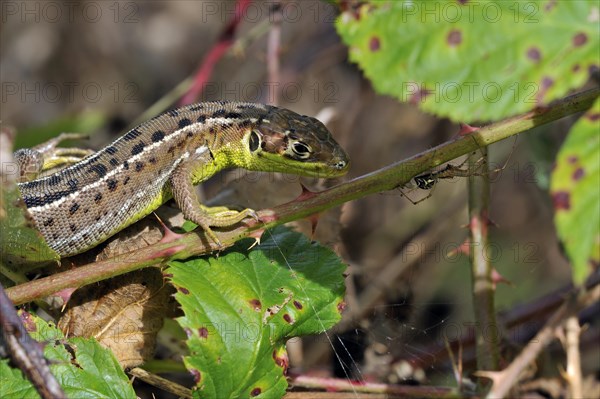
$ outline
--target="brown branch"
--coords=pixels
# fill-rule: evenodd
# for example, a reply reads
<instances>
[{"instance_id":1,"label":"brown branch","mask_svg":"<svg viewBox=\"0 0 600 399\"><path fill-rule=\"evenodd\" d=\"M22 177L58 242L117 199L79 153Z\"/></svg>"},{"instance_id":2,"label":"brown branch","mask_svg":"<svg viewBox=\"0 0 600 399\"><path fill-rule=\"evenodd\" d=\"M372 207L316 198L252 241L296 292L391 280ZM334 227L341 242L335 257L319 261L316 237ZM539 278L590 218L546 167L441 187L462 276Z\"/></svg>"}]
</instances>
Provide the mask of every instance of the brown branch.
<instances>
[{"instance_id":1,"label":"brown branch","mask_svg":"<svg viewBox=\"0 0 600 399\"><path fill-rule=\"evenodd\" d=\"M499 325L505 328L501 335L502 340L512 346L524 346L540 329L533 330L535 326L543 327L543 323L563 304L565 300L574 289L573 285L569 284L548 294L516 307L500 314L500 321ZM463 364L472 363L475 358L472 348L475 344L473 331L469 330L466 334L461 334L461 338L450 342L451 350L455 352L462 348L464 353L473 354L463 357ZM419 352L429 353L434 360L439 364L448 360L448 351L444 343L432 343L418 348ZM432 365L423 361L420 356L404 358L415 367L427 368ZM596 273L588 281L585 288L589 290L600 283L600 275ZM585 312L579 315L582 324L592 317Z\"/></svg>"},{"instance_id":2,"label":"brown branch","mask_svg":"<svg viewBox=\"0 0 600 399\"><path fill-rule=\"evenodd\" d=\"M518 377L523 371L556 336L558 329L562 327L568 318L575 315L583 309L600 300L600 286L596 286L588 291L581 289L570 295L563 304L553 315L539 332L512 362L507 368L499 372L478 371L476 375L487 378L490 378L493 382L493 386L487 396L488 399L503 398L507 396L510 390L518 381Z\"/></svg>"},{"instance_id":3,"label":"brown branch","mask_svg":"<svg viewBox=\"0 0 600 399\"><path fill-rule=\"evenodd\" d=\"M25 328L13 305L6 294L4 288L0 284L0 356L9 358L24 374L31 382L36 390L43 399L66 399L66 395L50 370L43 353L42 347L37 341L33 340Z\"/></svg>"},{"instance_id":4,"label":"brown branch","mask_svg":"<svg viewBox=\"0 0 600 399\"><path fill-rule=\"evenodd\" d=\"M458 137L441 145L407 159L313 195L305 195L298 199L269 210L258 211L261 222L250 220L247 224L216 233L224 247L230 246L239 239L257 234L260 230L303 218L368 195L397 188L406 184L414 176L463 155L527 130L585 110L590 107L600 91L597 88L559 100L555 104L492 124L468 135ZM192 256L209 253L219 249L201 232L183 235L168 242L161 242L136 251L103 261L90 264L75 269L9 288L6 292L15 304L21 304L67 288L75 288L134 270L172 260L188 258Z\"/></svg>"}]
</instances>

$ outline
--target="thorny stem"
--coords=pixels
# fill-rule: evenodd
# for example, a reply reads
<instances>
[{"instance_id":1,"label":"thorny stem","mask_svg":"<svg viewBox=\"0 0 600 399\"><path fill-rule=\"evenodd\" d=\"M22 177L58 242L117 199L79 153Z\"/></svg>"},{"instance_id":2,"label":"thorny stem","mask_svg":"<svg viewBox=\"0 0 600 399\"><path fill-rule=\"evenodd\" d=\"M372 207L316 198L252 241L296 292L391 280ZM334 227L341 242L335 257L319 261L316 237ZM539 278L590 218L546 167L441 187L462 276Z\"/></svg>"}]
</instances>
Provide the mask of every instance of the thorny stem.
<instances>
[{"instance_id":1,"label":"thorny stem","mask_svg":"<svg viewBox=\"0 0 600 399\"><path fill-rule=\"evenodd\" d=\"M293 201L268 210L258 212L261 222L251 221L246 225L239 226L227 231L216 232L223 246L229 246L239 239L257 234L260 230L307 217L350 201L376 193L395 189L408 183L412 177L461 156L535 127L549 123L569 115L584 111L592 105L600 90L592 89L562 99L548 106L486 126L468 135L458 137L448 142L404 160L321 192L303 196ZM141 268L178 259L185 259L195 255L205 254L219 249L201 233L191 233L170 241L158 243L136 251L103 261L90 264L68 271L10 288L6 292L15 304L22 304L51 294L66 288L75 288Z\"/></svg>"},{"instance_id":2,"label":"thorny stem","mask_svg":"<svg viewBox=\"0 0 600 399\"><path fill-rule=\"evenodd\" d=\"M471 268L472 293L475 324L475 337L477 357L477 369L482 370L497 370L499 366L499 330L495 316L494 295L494 284L492 280L492 266L490 262L488 239L490 184L488 170L488 153L487 147L472 153L468 156L469 170L476 168L484 172L472 175L468 178L469 228L469 253Z\"/></svg>"}]
</instances>

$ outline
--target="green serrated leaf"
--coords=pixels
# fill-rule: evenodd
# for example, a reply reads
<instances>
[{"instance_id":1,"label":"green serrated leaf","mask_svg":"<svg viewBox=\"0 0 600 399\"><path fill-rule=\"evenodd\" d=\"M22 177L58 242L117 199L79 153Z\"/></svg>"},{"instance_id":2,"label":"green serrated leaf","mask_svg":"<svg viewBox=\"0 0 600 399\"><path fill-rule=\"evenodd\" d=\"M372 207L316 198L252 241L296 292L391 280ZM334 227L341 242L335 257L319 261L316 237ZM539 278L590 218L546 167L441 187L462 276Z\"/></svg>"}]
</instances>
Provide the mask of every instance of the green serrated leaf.
<instances>
[{"instance_id":1,"label":"green serrated leaf","mask_svg":"<svg viewBox=\"0 0 600 399\"><path fill-rule=\"evenodd\" d=\"M600 124L600 99L597 99L592 108L574 125L559 152L551 179L551 194L553 199L555 211L555 222L559 236L563 242L567 253L572 263L574 283L579 284L583 283L588 275L600 265L600 192L597 185L600 180Z\"/></svg>"},{"instance_id":2,"label":"green serrated leaf","mask_svg":"<svg viewBox=\"0 0 600 399\"><path fill-rule=\"evenodd\" d=\"M379 93L391 95L403 101L417 104L427 111L459 121L466 122L496 119L526 111L565 95L569 90L580 86L588 79L590 71L600 65L598 19L598 3L593 1L567 1L551 2L538 0L525 2L481 1L476 2L438 1L394 1L372 1L360 8L359 12L347 11L337 21L337 30L349 48L352 61L357 62Z\"/></svg>"},{"instance_id":3,"label":"green serrated leaf","mask_svg":"<svg viewBox=\"0 0 600 399\"><path fill-rule=\"evenodd\" d=\"M52 325L36 316L21 311L20 316L25 322L25 326L33 338L46 344L44 348L44 355L50 362L50 368L53 374L69 398L137 398L127 377L111 352L104 348L93 339L78 338L64 339L62 332ZM30 382L23 377L21 371L10 366L7 359L1 359L0 364L0 398L40 398Z\"/></svg>"},{"instance_id":4,"label":"green serrated leaf","mask_svg":"<svg viewBox=\"0 0 600 399\"><path fill-rule=\"evenodd\" d=\"M248 240L242 241L229 251L214 258L202 258L181 262L171 262L168 272L177 290L176 298L180 303L185 316L177 320L187 333L190 355L184 359L186 366L195 377L197 397L210 398L263 397L271 398L284 396L287 385L283 372L287 366L286 341L293 337L320 333L336 324L341 318L340 312L345 288L343 274L345 266L331 250L311 242L302 234L280 227L264 233L265 241L253 250L246 250L253 243Z\"/></svg>"},{"instance_id":5,"label":"green serrated leaf","mask_svg":"<svg viewBox=\"0 0 600 399\"><path fill-rule=\"evenodd\" d=\"M24 264L41 264L45 262L59 260L60 256L53 250L49 247L40 233L27 218L25 211L24 204L19 205L19 195L18 190L14 187L6 192L2 186L2 201L0 201L3 208L4 217L0 217L0 259L13 269L17 268Z\"/></svg>"}]
</instances>

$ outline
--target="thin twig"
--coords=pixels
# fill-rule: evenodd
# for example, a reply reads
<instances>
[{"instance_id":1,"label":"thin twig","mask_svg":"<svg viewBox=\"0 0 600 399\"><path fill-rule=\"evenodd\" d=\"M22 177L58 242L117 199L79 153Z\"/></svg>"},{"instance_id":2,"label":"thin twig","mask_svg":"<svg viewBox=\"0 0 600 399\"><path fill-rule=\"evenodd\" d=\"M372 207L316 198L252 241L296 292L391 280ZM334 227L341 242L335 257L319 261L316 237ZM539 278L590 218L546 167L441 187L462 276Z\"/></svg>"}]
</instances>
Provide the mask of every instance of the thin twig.
<instances>
[{"instance_id":1,"label":"thin twig","mask_svg":"<svg viewBox=\"0 0 600 399\"><path fill-rule=\"evenodd\" d=\"M390 399L405 398L405 396L396 395L392 395L384 393L358 393L350 395L346 392L326 392L304 391L298 392L288 392L282 399L347 399L350 397L353 399Z\"/></svg>"},{"instance_id":2,"label":"thin twig","mask_svg":"<svg viewBox=\"0 0 600 399\"><path fill-rule=\"evenodd\" d=\"M502 340L509 345L523 347L543 326L543 322L549 318L564 302L566 297L574 290L573 285L569 284L553 292L507 311L500 314L500 326L506 327L502 334ZM465 353L474 354L463 358L463 364L471 363L475 358L475 353L472 349L475 344L474 335L470 329L467 333L461 334L461 338L450 342L451 349L456 352L462 347ZM419 351L427 353L439 364L448 360L447 349L443 343L431 343L419 348ZM419 356L405 358L416 367L430 367L429 363ZM590 289L596 285L600 284L600 274L596 273L587 282L586 289ZM580 314L581 319L585 317L587 312Z\"/></svg>"},{"instance_id":3,"label":"thin twig","mask_svg":"<svg viewBox=\"0 0 600 399\"><path fill-rule=\"evenodd\" d=\"M598 94L599 89L593 89L560 100L545 108L536 110L486 126L466 136L462 136L407 159L313 195L304 195L295 200L271 209L258 211L260 221L250 220L246 224L223 231L215 232L224 247L230 246L238 240L251 235L257 235L258 231L312 215L365 196L403 186L415 176L460 156L511 136L589 108ZM7 289L7 294L16 305L43 297L66 288L75 288L134 270L172 260L188 258L195 255L205 254L222 249L218 247L201 232L193 232L167 242L161 242L136 251L103 261L94 263Z\"/></svg>"},{"instance_id":4,"label":"thin twig","mask_svg":"<svg viewBox=\"0 0 600 399\"><path fill-rule=\"evenodd\" d=\"M569 388L570 397L576 399L583 398L581 363L581 359L579 346L581 330L578 318L575 316L570 316L565 323L564 334L565 338L563 344L565 348L567 361L566 377Z\"/></svg>"},{"instance_id":5,"label":"thin twig","mask_svg":"<svg viewBox=\"0 0 600 399\"><path fill-rule=\"evenodd\" d=\"M246 10L252 1L249 0L237 0L235 7L235 12L233 17L229 22L221 33L217 42L205 56L202 61L199 69L196 74L191 88L181 100L179 105L186 105L195 102L200 96L211 75L217 63L227 51L234 43L234 39L235 33L239 25Z\"/></svg>"},{"instance_id":6,"label":"thin twig","mask_svg":"<svg viewBox=\"0 0 600 399\"><path fill-rule=\"evenodd\" d=\"M395 395L401 395L406 398L448 398L452 393L456 393L456 389L449 387L418 386L398 385L367 382L356 384L346 379L311 377L302 375L291 379L290 386L335 391L344 391L356 393L383 393ZM473 396L469 396L460 395L465 399ZM354 397L354 393L353 395L348 397Z\"/></svg>"},{"instance_id":7,"label":"thin twig","mask_svg":"<svg viewBox=\"0 0 600 399\"><path fill-rule=\"evenodd\" d=\"M454 359L454 355L450 346L449 342L445 336L444 339L444 343L446 347L451 364L452 370L453 370L455 379L457 383L458 389L461 390L462 388L462 370L458 369L463 367ZM459 351L461 347L459 345ZM462 357L462 352L461 355Z\"/></svg>"},{"instance_id":8,"label":"thin twig","mask_svg":"<svg viewBox=\"0 0 600 399\"><path fill-rule=\"evenodd\" d=\"M194 81L194 76L188 76L151 105L141 114L134 120L130 126L134 127L163 112L174 103L182 96L189 91ZM229 48L225 54L236 53L243 53L244 49L250 45L250 43L266 34L269 28L269 22L266 18L265 20L252 27L244 36L238 38Z\"/></svg>"},{"instance_id":9,"label":"thin twig","mask_svg":"<svg viewBox=\"0 0 600 399\"><path fill-rule=\"evenodd\" d=\"M557 329L561 328L569 317L573 316L583 309L600 300L600 286L596 286L589 291L579 290L568 297L563 304L553 315L539 332L512 362L507 368L499 372L493 372L479 371L475 374L482 377L490 378L493 382L492 388L487 396L488 399L505 398L512 387L518 382L519 376L523 371L555 337L557 333Z\"/></svg>"},{"instance_id":10,"label":"thin twig","mask_svg":"<svg viewBox=\"0 0 600 399\"><path fill-rule=\"evenodd\" d=\"M280 81L280 66L279 57L281 37L281 24L283 18L281 8L282 6L280 1L274 1L270 7L270 19L271 23L267 45L267 60L268 82L272 85L277 85ZM279 105L279 90L275 90L273 93L274 98L269 98L268 101L274 105Z\"/></svg>"},{"instance_id":11,"label":"thin twig","mask_svg":"<svg viewBox=\"0 0 600 399\"><path fill-rule=\"evenodd\" d=\"M151 385L184 398L192 398L192 392L191 390L164 378L138 367L136 367L127 372L131 375Z\"/></svg>"}]
</instances>

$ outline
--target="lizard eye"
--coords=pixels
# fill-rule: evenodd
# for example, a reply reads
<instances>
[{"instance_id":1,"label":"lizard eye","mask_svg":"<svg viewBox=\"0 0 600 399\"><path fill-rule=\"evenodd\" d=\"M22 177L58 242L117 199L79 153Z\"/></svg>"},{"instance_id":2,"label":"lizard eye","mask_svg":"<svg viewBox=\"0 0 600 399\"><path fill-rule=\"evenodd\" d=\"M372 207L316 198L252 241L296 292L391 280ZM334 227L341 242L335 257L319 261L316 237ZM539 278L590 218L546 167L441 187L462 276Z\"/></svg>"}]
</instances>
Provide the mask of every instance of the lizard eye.
<instances>
[{"instance_id":1,"label":"lizard eye","mask_svg":"<svg viewBox=\"0 0 600 399\"><path fill-rule=\"evenodd\" d=\"M309 146L304 143L300 142L296 142L292 144L292 150L299 158L304 159L308 158L311 154L311 150Z\"/></svg>"},{"instance_id":2,"label":"lizard eye","mask_svg":"<svg viewBox=\"0 0 600 399\"><path fill-rule=\"evenodd\" d=\"M249 148L251 152L255 152L260 146L260 138L259 134L255 131L254 130L250 132L249 143Z\"/></svg>"}]
</instances>

